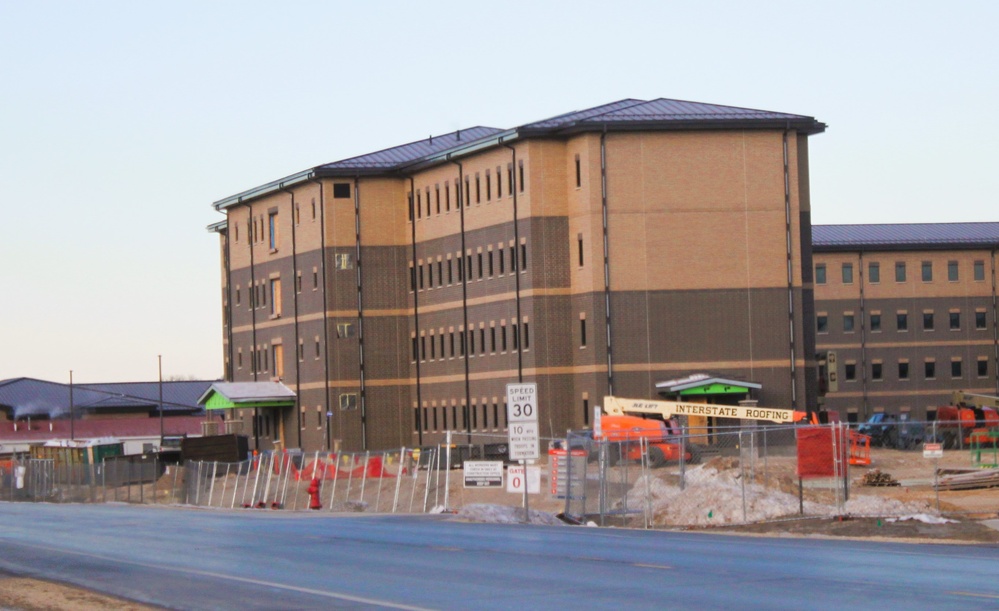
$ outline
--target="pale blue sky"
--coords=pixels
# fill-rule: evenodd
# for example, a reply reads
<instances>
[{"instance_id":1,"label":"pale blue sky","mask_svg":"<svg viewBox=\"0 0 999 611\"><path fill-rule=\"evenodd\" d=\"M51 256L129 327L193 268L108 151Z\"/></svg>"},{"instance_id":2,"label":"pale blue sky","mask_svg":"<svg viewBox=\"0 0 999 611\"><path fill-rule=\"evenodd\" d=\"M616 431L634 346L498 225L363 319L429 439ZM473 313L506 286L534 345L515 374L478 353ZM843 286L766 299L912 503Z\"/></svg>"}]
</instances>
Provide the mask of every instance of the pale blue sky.
<instances>
[{"instance_id":1,"label":"pale blue sky","mask_svg":"<svg viewBox=\"0 0 999 611\"><path fill-rule=\"evenodd\" d=\"M0 379L23 376L65 381L71 368L79 382L155 379L158 353L164 357L164 374L213 378L222 374L218 239L203 228L220 218L210 202L311 166L474 125L507 127L627 97L682 99L812 115L830 127L810 142L814 223L998 221L999 47L995 39L999 2L965 2L569 2L59 2L0 0L0 185L5 237L0 243Z\"/></svg>"}]
</instances>

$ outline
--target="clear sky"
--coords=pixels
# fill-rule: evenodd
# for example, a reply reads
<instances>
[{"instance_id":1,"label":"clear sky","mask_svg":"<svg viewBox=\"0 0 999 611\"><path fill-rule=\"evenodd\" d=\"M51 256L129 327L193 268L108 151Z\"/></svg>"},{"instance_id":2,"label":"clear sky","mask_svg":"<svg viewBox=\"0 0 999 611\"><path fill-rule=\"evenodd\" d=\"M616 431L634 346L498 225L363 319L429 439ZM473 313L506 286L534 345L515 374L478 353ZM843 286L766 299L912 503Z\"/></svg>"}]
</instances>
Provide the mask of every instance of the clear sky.
<instances>
[{"instance_id":1,"label":"clear sky","mask_svg":"<svg viewBox=\"0 0 999 611\"><path fill-rule=\"evenodd\" d=\"M826 133L811 138L811 191L814 223L998 221L999 47L995 35L999 2L631 2L345 2L187 2L0 0L0 281L0 379L23 376L78 382L154 380L161 354L165 376L219 377L222 372L219 240L204 227L220 219L211 202L312 166L479 124L504 128L624 98L673 98L810 115L830 125Z\"/></svg>"}]
</instances>

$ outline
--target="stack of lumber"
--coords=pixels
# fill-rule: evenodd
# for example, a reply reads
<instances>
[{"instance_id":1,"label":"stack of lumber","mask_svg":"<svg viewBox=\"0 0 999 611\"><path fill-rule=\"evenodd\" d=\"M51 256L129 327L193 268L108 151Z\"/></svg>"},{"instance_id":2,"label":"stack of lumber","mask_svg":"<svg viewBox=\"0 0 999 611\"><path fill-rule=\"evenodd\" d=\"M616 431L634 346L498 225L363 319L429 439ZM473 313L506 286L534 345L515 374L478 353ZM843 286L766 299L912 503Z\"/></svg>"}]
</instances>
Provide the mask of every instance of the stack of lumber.
<instances>
[{"instance_id":1,"label":"stack of lumber","mask_svg":"<svg viewBox=\"0 0 999 611\"><path fill-rule=\"evenodd\" d=\"M937 489L942 490L964 490L999 487L999 468L991 469L962 470L954 469L938 469L938 482Z\"/></svg>"},{"instance_id":2,"label":"stack of lumber","mask_svg":"<svg viewBox=\"0 0 999 611\"><path fill-rule=\"evenodd\" d=\"M883 472L878 469L875 469L864 474L862 482L862 485L867 486L898 486L901 484L889 474Z\"/></svg>"}]
</instances>

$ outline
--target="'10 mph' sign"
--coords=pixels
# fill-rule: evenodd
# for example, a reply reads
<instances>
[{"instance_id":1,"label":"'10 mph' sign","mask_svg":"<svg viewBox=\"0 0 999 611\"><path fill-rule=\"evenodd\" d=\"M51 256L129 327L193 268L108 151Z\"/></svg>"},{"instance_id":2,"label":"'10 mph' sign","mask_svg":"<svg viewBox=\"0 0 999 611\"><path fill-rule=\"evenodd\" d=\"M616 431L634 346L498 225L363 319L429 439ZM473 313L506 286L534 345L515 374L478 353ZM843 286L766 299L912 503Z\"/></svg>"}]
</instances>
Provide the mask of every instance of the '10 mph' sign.
<instances>
[{"instance_id":1,"label":"'10 mph' sign","mask_svg":"<svg viewBox=\"0 0 999 611\"><path fill-rule=\"evenodd\" d=\"M537 419L537 383L522 383L520 384L507 384L507 410L509 433L509 459L514 460L531 460L539 458L539 431Z\"/></svg>"}]
</instances>

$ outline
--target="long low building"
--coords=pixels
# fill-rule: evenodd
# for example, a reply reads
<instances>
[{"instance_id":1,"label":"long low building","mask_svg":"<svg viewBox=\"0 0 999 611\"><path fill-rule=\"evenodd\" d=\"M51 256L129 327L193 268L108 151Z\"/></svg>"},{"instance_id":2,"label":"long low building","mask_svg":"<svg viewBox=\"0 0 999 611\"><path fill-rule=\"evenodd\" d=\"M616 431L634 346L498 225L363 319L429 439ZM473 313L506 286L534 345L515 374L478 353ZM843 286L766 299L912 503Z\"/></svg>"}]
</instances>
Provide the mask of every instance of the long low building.
<instances>
[{"instance_id":1,"label":"long low building","mask_svg":"<svg viewBox=\"0 0 999 611\"><path fill-rule=\"evenodd\" d=\"M863 420L874 413L908 414L914 420L933 419L938 406L949 404L954 390L988 395L999 395L999 328L997 324L997 287L996 252L999 247L999 222L956 223L814 226L813 237L817 346L823 371L824 406L851 421Z\"/></svg>"},{"instance_id":2,"label":"long low building","mask_svg":"<svg viewBox=\"0 0 999 611\"><path fill-rule=\"evenodd\" d=\"M512 381L537 382L542 436L562 436L568 428L588 427L603 396L655 397L657 383L702 372L728 379L748 381L759 404L804 409L817 402L808 167L808 139L826 128L810 116L666 99L627 99L511 128L474 127L311 168L214 202L227 218L209 227L221 237L224 362L227 382L281 380L297 394L296 408L234 409L259 449L283 446L315 450L341 443L348 450L421 445L441 440L448 429L502 438L506 431L505 386ZM747 396L704 394L699 400L727 402Z\"/></svg>"}]
</instances>

